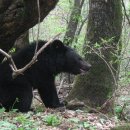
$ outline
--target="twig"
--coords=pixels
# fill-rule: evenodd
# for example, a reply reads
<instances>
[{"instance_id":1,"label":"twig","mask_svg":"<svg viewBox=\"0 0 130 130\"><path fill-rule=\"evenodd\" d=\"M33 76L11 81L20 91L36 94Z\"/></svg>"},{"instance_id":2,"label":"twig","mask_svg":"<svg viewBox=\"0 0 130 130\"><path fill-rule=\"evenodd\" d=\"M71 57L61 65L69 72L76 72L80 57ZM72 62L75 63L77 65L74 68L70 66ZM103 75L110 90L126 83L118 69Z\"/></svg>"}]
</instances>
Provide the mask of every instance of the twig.
<instances>
[{"instance_id":1,"label":"twig","mask_svg":"<svg viewBox=\"0 0 130 130\"><path fill-rule=\"evenodd\" d=\"M116 86L118 85L114 74L112 68L111 70L111 66L110 66L108 62L107 64L107 61L101 56L99 55L101 54L99 54L91 47L87 45L91 50L103 60L108 67L111 73Z\"/></svg>"},{"instance_id":2,"label":"twig","mask_svg":"<svg viewBox=\"0 0 130 130\"><path fill-rule=\"evenodd\" d=\"M0 53L4 55L8 60L10 63L11 68L14 68L12 69L17 70L17 68L12 58L12 56L7 53L1 49L0 48Z\"/></svg>"},{"instance_id":3,"label":"twig","mask_svg":"<svg viewBox=\"0 0 130 130\"><path fill-rule=\"evenodd\" d=\"M38 12L38 27L37 38L36 43L35 54L36 54L38 47L38 42L40 30L40 17L41 19L40 11L40 7L39 0L37 0L37 4Z\"/></svg>"},{"instance_id":4,"label":"twig","mask_svg":"<svg viewBox=\"0 0 130 130\"><path fill-rule=\"evenodd\" d=\"M31 31L33 42L34 40L34 32L32 27Z\"/></svg>"},{"instance_id":5,"label":"twig","mask_svg":"<svg viewBox=\"0 0 130 130\"><path fill-rule=\"evenodd\" d=\"M43 104L43 103L40 99L35 96L34 97L35 99L39 101L39 102Z\"/></svg>"}]
</instances>

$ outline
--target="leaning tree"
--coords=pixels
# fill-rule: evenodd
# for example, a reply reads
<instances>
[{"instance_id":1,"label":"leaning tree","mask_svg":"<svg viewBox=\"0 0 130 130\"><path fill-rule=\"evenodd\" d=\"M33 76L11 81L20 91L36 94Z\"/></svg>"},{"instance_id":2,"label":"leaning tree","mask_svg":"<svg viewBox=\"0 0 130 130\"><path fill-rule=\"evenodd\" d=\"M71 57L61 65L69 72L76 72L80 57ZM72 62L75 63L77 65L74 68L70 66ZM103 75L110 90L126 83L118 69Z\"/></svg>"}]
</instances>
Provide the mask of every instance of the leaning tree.
<instances>
[{"instance_id":1,"label":"leaning tree","mask_svg":"<svg viewBox=\"0 0 130 130\"><path fill-rule=\"evenodd\" d=\"M57 4L58 0L0 0L0 48L7 52L9 51L18 37L32 27L38 23L39 16L38 14L38 10L39 8L40 16L40 21L42 21L55 6ZM0 53L0 62L3 58L3 57ZM40 7L38 6L39 4L40 6Z\"/></svg>"}]
</instances>

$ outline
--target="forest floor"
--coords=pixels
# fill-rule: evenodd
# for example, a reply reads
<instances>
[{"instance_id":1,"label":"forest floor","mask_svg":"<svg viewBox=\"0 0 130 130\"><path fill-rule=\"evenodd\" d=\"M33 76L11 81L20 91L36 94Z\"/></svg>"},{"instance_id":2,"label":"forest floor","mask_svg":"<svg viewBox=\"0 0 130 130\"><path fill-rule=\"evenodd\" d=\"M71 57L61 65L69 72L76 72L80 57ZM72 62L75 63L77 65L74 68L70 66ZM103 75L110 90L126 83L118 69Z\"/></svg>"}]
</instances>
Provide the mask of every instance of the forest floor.
<instances>
[{"instance_id":1,"label":"forest floor","mask_svg":"<svg viewBox=\"0 0 130 130\"><path fill-rule=\"evenodd\" d=\"M109 130L117 124L121 123L121 122L113 117L111 118L101 113L89 113L79 110L68 110L60 111L56 109L47 109L43 110L39 105L39 108L37 108L36 112L29 112L24 114L22 113L17 113L13 111L8 113L4 112L0 112L0 130Z\"/></svg>"},{"instance_id":2,"label":"forest floor","mask_svg":"<svg viewBox=\"0 0 130 130\"><path fill-rule=\"evenodd\" d=\"M120 121L115 114L115 117L114 115L110 117L106 115L99 112L95 113L88 113L87 110L78 110L80 109L74 110L69 110L64 108L62 109L48 109L44 107L40 100L38 94L37 96L37 92L35 92L35 97L33 103L33 107L35 110L36 111L25 113L18 113L14 110L8 113L4 112L4 111L2 108L0 111L0 130L109 130L117 125L126 123L124 122L126 121ZM117 105L119 105L123 106L124 104L124 100L127 99L127 101L130 101L129 98L130 100L129 94L130 96L130 86L128 87L123 88L117 93L120 94L121 92L121 96L117 95ZM58 91L60 99L63 100L64 97L66 97L71 88L71 85L69 88L67 84L62 84L62 88L61 85L58 85Z\"/></svg>"}]
</instances>

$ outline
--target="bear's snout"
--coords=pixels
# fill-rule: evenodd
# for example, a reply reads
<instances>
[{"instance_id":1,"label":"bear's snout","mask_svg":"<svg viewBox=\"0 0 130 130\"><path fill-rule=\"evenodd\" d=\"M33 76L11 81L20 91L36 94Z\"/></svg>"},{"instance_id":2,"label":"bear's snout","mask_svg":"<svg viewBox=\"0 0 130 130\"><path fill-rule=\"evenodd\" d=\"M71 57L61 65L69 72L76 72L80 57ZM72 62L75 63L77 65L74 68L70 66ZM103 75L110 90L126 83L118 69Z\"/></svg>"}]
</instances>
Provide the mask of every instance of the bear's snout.
<instances>
[{"instance_id":1,"label":"bear's snout","mask_svg":"<svg viewBox=\"0 0 130 130\"><path fill-rule=\"evenodd\" d=\"M91 66L91 64L87 63L89 62L83 61L81 63L81 68L80 69L81 73L85 73L90 70Z\"/></svg>"}]
</instances>

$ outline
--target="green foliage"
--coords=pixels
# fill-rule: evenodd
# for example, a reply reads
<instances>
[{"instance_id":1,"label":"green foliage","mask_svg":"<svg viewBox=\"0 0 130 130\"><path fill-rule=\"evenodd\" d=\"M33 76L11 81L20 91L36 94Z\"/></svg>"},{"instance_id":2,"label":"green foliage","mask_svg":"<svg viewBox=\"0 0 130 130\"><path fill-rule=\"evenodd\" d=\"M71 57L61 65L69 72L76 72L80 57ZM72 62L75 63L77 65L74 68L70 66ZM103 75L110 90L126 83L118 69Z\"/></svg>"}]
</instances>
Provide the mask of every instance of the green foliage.
<instances>
[{"instance_id":1,"label":"green foliage","mask_svg":"<svg viewBox=\"0 0 130 130\"><path fill-rule=\"evenodd\" d=\"M1 108L0 110L0 114L4 113L5 112L5 108Z\"/></svg>"},{"instance_id":2,"label":"green foliage","mask_svg":"<svg viewBox=\"0 0 130 130\"><path fill-rule=\"evenodd\" d=\"M115 38L116 37L112 37L110 38L106 38L108 39L103 38L99 38L101 39L101 43L102 45L107 44L105 45L112 44Z\"/></svg>"},{"instance_id":3,"label":"green foliage","mask_svg":"<svg viewBox=\"0 0 130 130\"><path fill-rule=\"evenodd\" d=\"M16 120L18 122L22 124L24 124L28 121L26 117L22 115L21 115L17 117Z\"/></svg>"},{"instance_id":4,"label":"green foliage","mask_svg":"<svg viewBox=\"0 0 130 130\"><path fill-rule=\"evenodd\" d=\"M115 113L118 119L123 120L125 120L129 122L130 120L130 116L129 112L130 106L130 97L128 98L129 97L124 97L124 105L122 106L117 105L114 110L115 110Z\"/></svg>"},{"instance_id":5,"label":"green foliage","mask_svg":"<svg viewBox=\"0 0 130 130\"><path fill-rule=\"evenodd\" d=\"M33 119L33 117L32 113L29 112L25 114L12 112L12 111L7 113L3 111L5 110L3 109L1 109L0 118L0 130L37 130L38 126L39 126L39 122L35 121L35 119Z\"/></svg>"},{"instance_id":6,"label":"green foliage","mask_svg":"<svg viewBox=\"0 0 130 130\"><path fill-rule=\"evenodd\" d=\"M42 105L37 106L35 107L35 111L36 113L43 112L45 111L45 107Z\"/></svg>"},{"instance_id":7,"label":"green foliage","mask_svg":"<svg viewBox=\"0 0 130 130\"><path fill-rule=\"evenodd\" d=\"M83 122L82 124L85 129L93 130L97 130L96 127L91 125L87 122Z\"/></svg>"},{"instance_id":8,"label":"green foliage","mask_svg":"<svg viewBox=\"0 0 130 130\"><path fill-rule=\"evenodd\" d=\"M77 130L77 128L85 128L86 129L92 130L96 130L96 126L93 126L89 123L85 121L81 121L77 118L76 117L74 118L70 118L69 121L73 123L77 124L77 127L76 130Z\"/></svg>"},{"instance_id":9,"label":"green foliage","mask_svg":"<svg viewBox=\"0 0 130 130\"><path fill-rule=\"evenodd\" d=\"M82 16L78 15L74 15L73 17L73 21L81 21L82 20Z\"/></svg>"},{"instance_id":10,"label":"green foliage","mask_svg":"<svg viewBox=\"0 0 130 130\"><path fill-rule=\"evenodd\" d=\"M117 118L121 118L120 117L123 111L122 106L116 106L114 109L115 113L117 117Z\"/></svg>"},{"instance_id":11,"label":"green foliage","mask_svg":"<svg viewBox=\"0 0 130 130\"><path fill-rule=\"evenodd\" d=\"M21 126L17 129L20 130L36 130L36 128L34 128L36 124L34 120L30 120L29 117L31 116L29 113L25 115L24 113L24 115L22 114L18 116L14 119L14 122L16 122Z\"/></svg>"},{"instance_id":12,"label":"green foliage","mask_svg":"<svg viewBox=\"0 0 130 130\"><path fill-rule=\"evenodd\" d=\"M13 47L9 52L12 53L16 52L16 48Z\"/></svg>"},{"instance_id":13,"label":"green foliage","mask_svg":"<svg viewBox=\"0 0 130 130\"><path fill-rule=\"evenodd\" d=\"M130 83L130 74L129 67L126 67L124 63L122 63L123 61L121 63L120 79L119 83L123 86L128 86ZM127 63L126 62L126 64L127 64Z\"/></svg>"},{"instance_id":14,"label":"green foliage","mask_svg":"<svg viewBox=\"0 0 130 130\"><path fill-rule=\"evenodd\" d=\"M96 42L94 45L94 48L99 49L97 48L101 48L101 45Z\"/></svg>"},{"instance_id":15,"label":"green foliage","mask_svg":"<svg viewBox=\"0 0 130 130\"><path fill-rule=\"evenodd\" d=\"M80 120L77 118L70 118L69 121L75 123L79 123Z\"/></svg>"},{"instance_id":16,"label":"green foliage","mask_svg":"<svg viewBox=\"0 0 130 130\"><path fill-rule=\"evenodd\" d=\"M16 125L11 123L7 121L0 121L0 129L3 130L16 130L17 129Z\"/></svg>"},{"instance_id":17,"label":"green foliage","mask_svg":"<svg viewBox=\"0 0 130 130\"><path fill-rule=\"evenodd\" d=\"M49 115L45 117L44 120L46 124L52 126L56 126L60 124L61 122L59 117L55 115Z\"/></svg>"}]
</instances>

